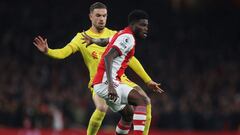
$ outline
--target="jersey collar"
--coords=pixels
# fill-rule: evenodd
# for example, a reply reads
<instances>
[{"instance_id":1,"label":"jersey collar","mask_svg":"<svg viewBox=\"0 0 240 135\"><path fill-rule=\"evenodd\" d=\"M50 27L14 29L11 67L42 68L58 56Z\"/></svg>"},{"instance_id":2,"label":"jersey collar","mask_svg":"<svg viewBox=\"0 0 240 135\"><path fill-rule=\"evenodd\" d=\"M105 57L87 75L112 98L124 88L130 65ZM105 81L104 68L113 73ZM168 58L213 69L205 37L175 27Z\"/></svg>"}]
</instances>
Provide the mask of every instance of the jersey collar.
<instances>
[{"instance_id":1,"label":"jersey collar","mask_svg":"<svg viewBox=\"0 0 240 135\"><path fill-rule=\"evenodd\" d=\"M91 33L95 35L99 35L103 34L106 28L103 29L101 33L97 33L93 30L92 26L90 29Z\"/></svg>"},{"instance_id":2,"label":"jersey collar","mask_svg":"<svg viewBox=\"0 0 240 135\"><path fill-rule=\"evenodd\" d=\"M133 34L133 32L130 26L127 27L123 30L127 32L129 32L127 33Z\"/></svg>"}]
</instances>

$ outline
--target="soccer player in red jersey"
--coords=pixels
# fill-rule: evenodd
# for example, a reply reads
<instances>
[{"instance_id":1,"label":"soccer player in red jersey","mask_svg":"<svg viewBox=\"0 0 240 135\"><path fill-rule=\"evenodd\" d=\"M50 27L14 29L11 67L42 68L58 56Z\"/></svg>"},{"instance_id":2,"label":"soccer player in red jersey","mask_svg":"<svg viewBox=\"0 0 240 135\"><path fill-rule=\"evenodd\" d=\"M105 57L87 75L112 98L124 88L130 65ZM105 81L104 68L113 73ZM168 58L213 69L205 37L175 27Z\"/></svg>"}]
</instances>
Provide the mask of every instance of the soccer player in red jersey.
<instances>
[{"instance_id":1,"label":"soccer player in red jersey","mask_svg":"<svg viewBox=\"0 0 240 135\"><path fill-rule=\"evenodd\" d=\"M106 100L106 102L113 112L119 112L122 116L117 126L116 130L116 134L128 134L131 127L132 121L134 128L134 135L142 135L145 127L146 115L147 98L141 94L135 89L125 84L121 83L121 77L124 73L128 65L129 60L134 56L135 48L135 42L136 38L146 38L148 30L148 17L147 13L141 10L134 10L129 14L128 19L129 25L124 29L120 31L113 36L101 58L93 83L95 93L99 96ZM157 84L153 89L153 90L160 93L164 92ZM134 109L130 106L133 105Z\"/></svg>"}]
</instances>

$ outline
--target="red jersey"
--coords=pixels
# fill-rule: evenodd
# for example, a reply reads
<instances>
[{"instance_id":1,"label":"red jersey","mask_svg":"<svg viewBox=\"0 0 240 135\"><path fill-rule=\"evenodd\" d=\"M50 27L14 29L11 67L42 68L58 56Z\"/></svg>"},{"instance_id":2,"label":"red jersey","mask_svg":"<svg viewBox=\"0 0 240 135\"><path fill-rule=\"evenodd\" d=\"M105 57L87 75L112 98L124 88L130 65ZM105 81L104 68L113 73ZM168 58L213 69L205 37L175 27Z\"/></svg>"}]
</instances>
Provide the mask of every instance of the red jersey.
<instances>
[{"instance_id":1,"label":"red jersey","mask_svg":"<svg viewBox=\"0 0 240 135\"><path fill-rule=\"evenodd\" d=\"M113 59L112 72L112 77L114 82L118 82L120 81L120 77L124 74L126 68L127 68L129 60L134 54L135 50L135 39L131 30L130 27L126 27L124 30L120 31L113 36L101 58L100 62L98 66L97 72L93 81L93 84L97 84L102 83L107 81L107 77L106 75L104 58L108 52L111 48L115 48L119 53L119 56Z\"/></svg>"}]
</instances>

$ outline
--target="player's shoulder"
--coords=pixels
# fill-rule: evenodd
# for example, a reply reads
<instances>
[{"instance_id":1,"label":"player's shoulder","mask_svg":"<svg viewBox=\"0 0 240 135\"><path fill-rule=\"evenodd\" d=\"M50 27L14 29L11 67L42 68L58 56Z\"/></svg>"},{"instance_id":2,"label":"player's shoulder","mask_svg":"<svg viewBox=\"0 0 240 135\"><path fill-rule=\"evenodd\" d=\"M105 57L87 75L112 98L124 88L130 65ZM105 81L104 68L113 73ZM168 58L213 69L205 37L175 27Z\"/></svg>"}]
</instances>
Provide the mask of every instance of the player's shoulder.
<instances>
[{"instance_id":1,"label":"player's shoulder","mask_svg":"<svg viewBox=\"0 0 240 135\"><path fill-rule=\"evenodd\" d=\"M123 33L123 34L118 35L115 40L113 44L117 45L118 46L119 45L125 48L128 46L129 47L133 46L134 44L135 46L135 40L132 34L127 33Z\"/></svg>"},{"instance_id":2,"label":"player's shoulder","mask_svg":"<svg viewBox=\"0 0 240 135\"><path fill-rule=\"evenodd\" d=\"M82 36L82 32L78 32L75 36L75 37L80 39L84 36Z\"/></svg>"},{"instance_id":3,"label":"player's shoulder","mask_svg":"<svg viewBox=\"0 0 240 135\"><path fill-rule=\"evenodd\" d=\"M82 37L82 35L85 31L86 34L91 34L91 30L89 28L88 30L80 31L82 32L77 32L76 36Z\"/></svg>"},{"instance_id":4,"label":"player's shoulder","mask_svg":"<svg viewBox=\"0 0 240 135\"><path fill-rule=\"evenodd\" d=\"M122 33L120 34L119 34L117 38L120 39L128 41L133 41L131 42L135 41L134 36L132 34L128 33Z\"/></svg>"},{"instance_id":5,"label":"player's shoulder","mask_svg":"<svg viewBox=\"0 0 240 135\"><path fill-rule=\"evenodd\" d=\"M83 38L82 34L84 33L82 32L77 32L75 36L71 41L70 43L75 45L79 47L81 49L82 47L86 47L84 46L86 45L82 44L83 40L82 38ZM87 31L84 31L89 35L88 29Z\"/></svg>"},{"instance_id":6,"label":"player's shoulder","mask_svg":"<svg viewBox=\"0 0 240 135\"><path fill-rule=\"evenodd\" d=\"M115 34L116 33L118 32L115 30L110 29L106 27L105 28L104 32L105 30L105 32L110 34L111 35Z\"/></svg>"}]
</instances>

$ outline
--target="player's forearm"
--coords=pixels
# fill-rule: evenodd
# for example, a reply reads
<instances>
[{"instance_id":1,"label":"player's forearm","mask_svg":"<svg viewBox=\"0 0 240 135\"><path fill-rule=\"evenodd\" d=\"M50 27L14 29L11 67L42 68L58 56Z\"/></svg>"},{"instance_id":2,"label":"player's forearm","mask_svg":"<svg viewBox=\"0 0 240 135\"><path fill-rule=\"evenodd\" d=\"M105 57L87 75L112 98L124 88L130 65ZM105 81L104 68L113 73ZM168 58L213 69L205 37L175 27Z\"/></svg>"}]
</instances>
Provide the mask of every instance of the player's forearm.
<instances>
[{"instance_id":1,"label":"player's forearm","mask_svg":"<svg viewBox=\"0 0 240 135\"><path fill-rule=\"evenodd\" d=\"M104 57L105 66L107 78L109 85L113 86L112 69L113 59L117 57L118 55L119 57L119 55L118 51L114 48L111 48L110 50Z\"/></svg>"},{"instance_id":2,"label":"player's forearm","mask_svg":"<svg viewBox=\"0 0 240 135\"><path fill-rule=\"evenodd\" d=\"M113 57L109 56L111 55L106 55L104 58L106 72L108 84L111 85L113 85L112 73L112 69Z\"/></svg>"},{"instance_id":3,"label":"player's forearm","mask_svg":"<svg viewBox=\"0 0 240 135\"><path fill-rule=\"evenodd\" d=\"M109 42L109 38L100 38L96 39L98 38L94 38L93 37L92 42L98 45L103 47L107 45Z\"/></svg>"},{"instance_id":4,"label":"player's forearm","mask_svg":"<svg viewBox=\"0 0 240 135\"><path fill-rule=\"evenodd\" d=\"M143 67L136 57L135 57L131 58L131 59L129 63L129 67L142 79L145 83L147 83L152 80L149 75L148 75Z\"/></svg>"},{"instance_id":5,"label":"player's forearm","mask_svg":"<svg viewBox=\"0 0 240 135\"><path fill-rule=\"evenodd\" d=\"M71 47L69 46L65 46L64 48L58 49L51 49L49 48L46 54L47 55L53 58L58 59L63 59L67 57L73 53L73 51Z\"/></svg>"}]
</instances>

